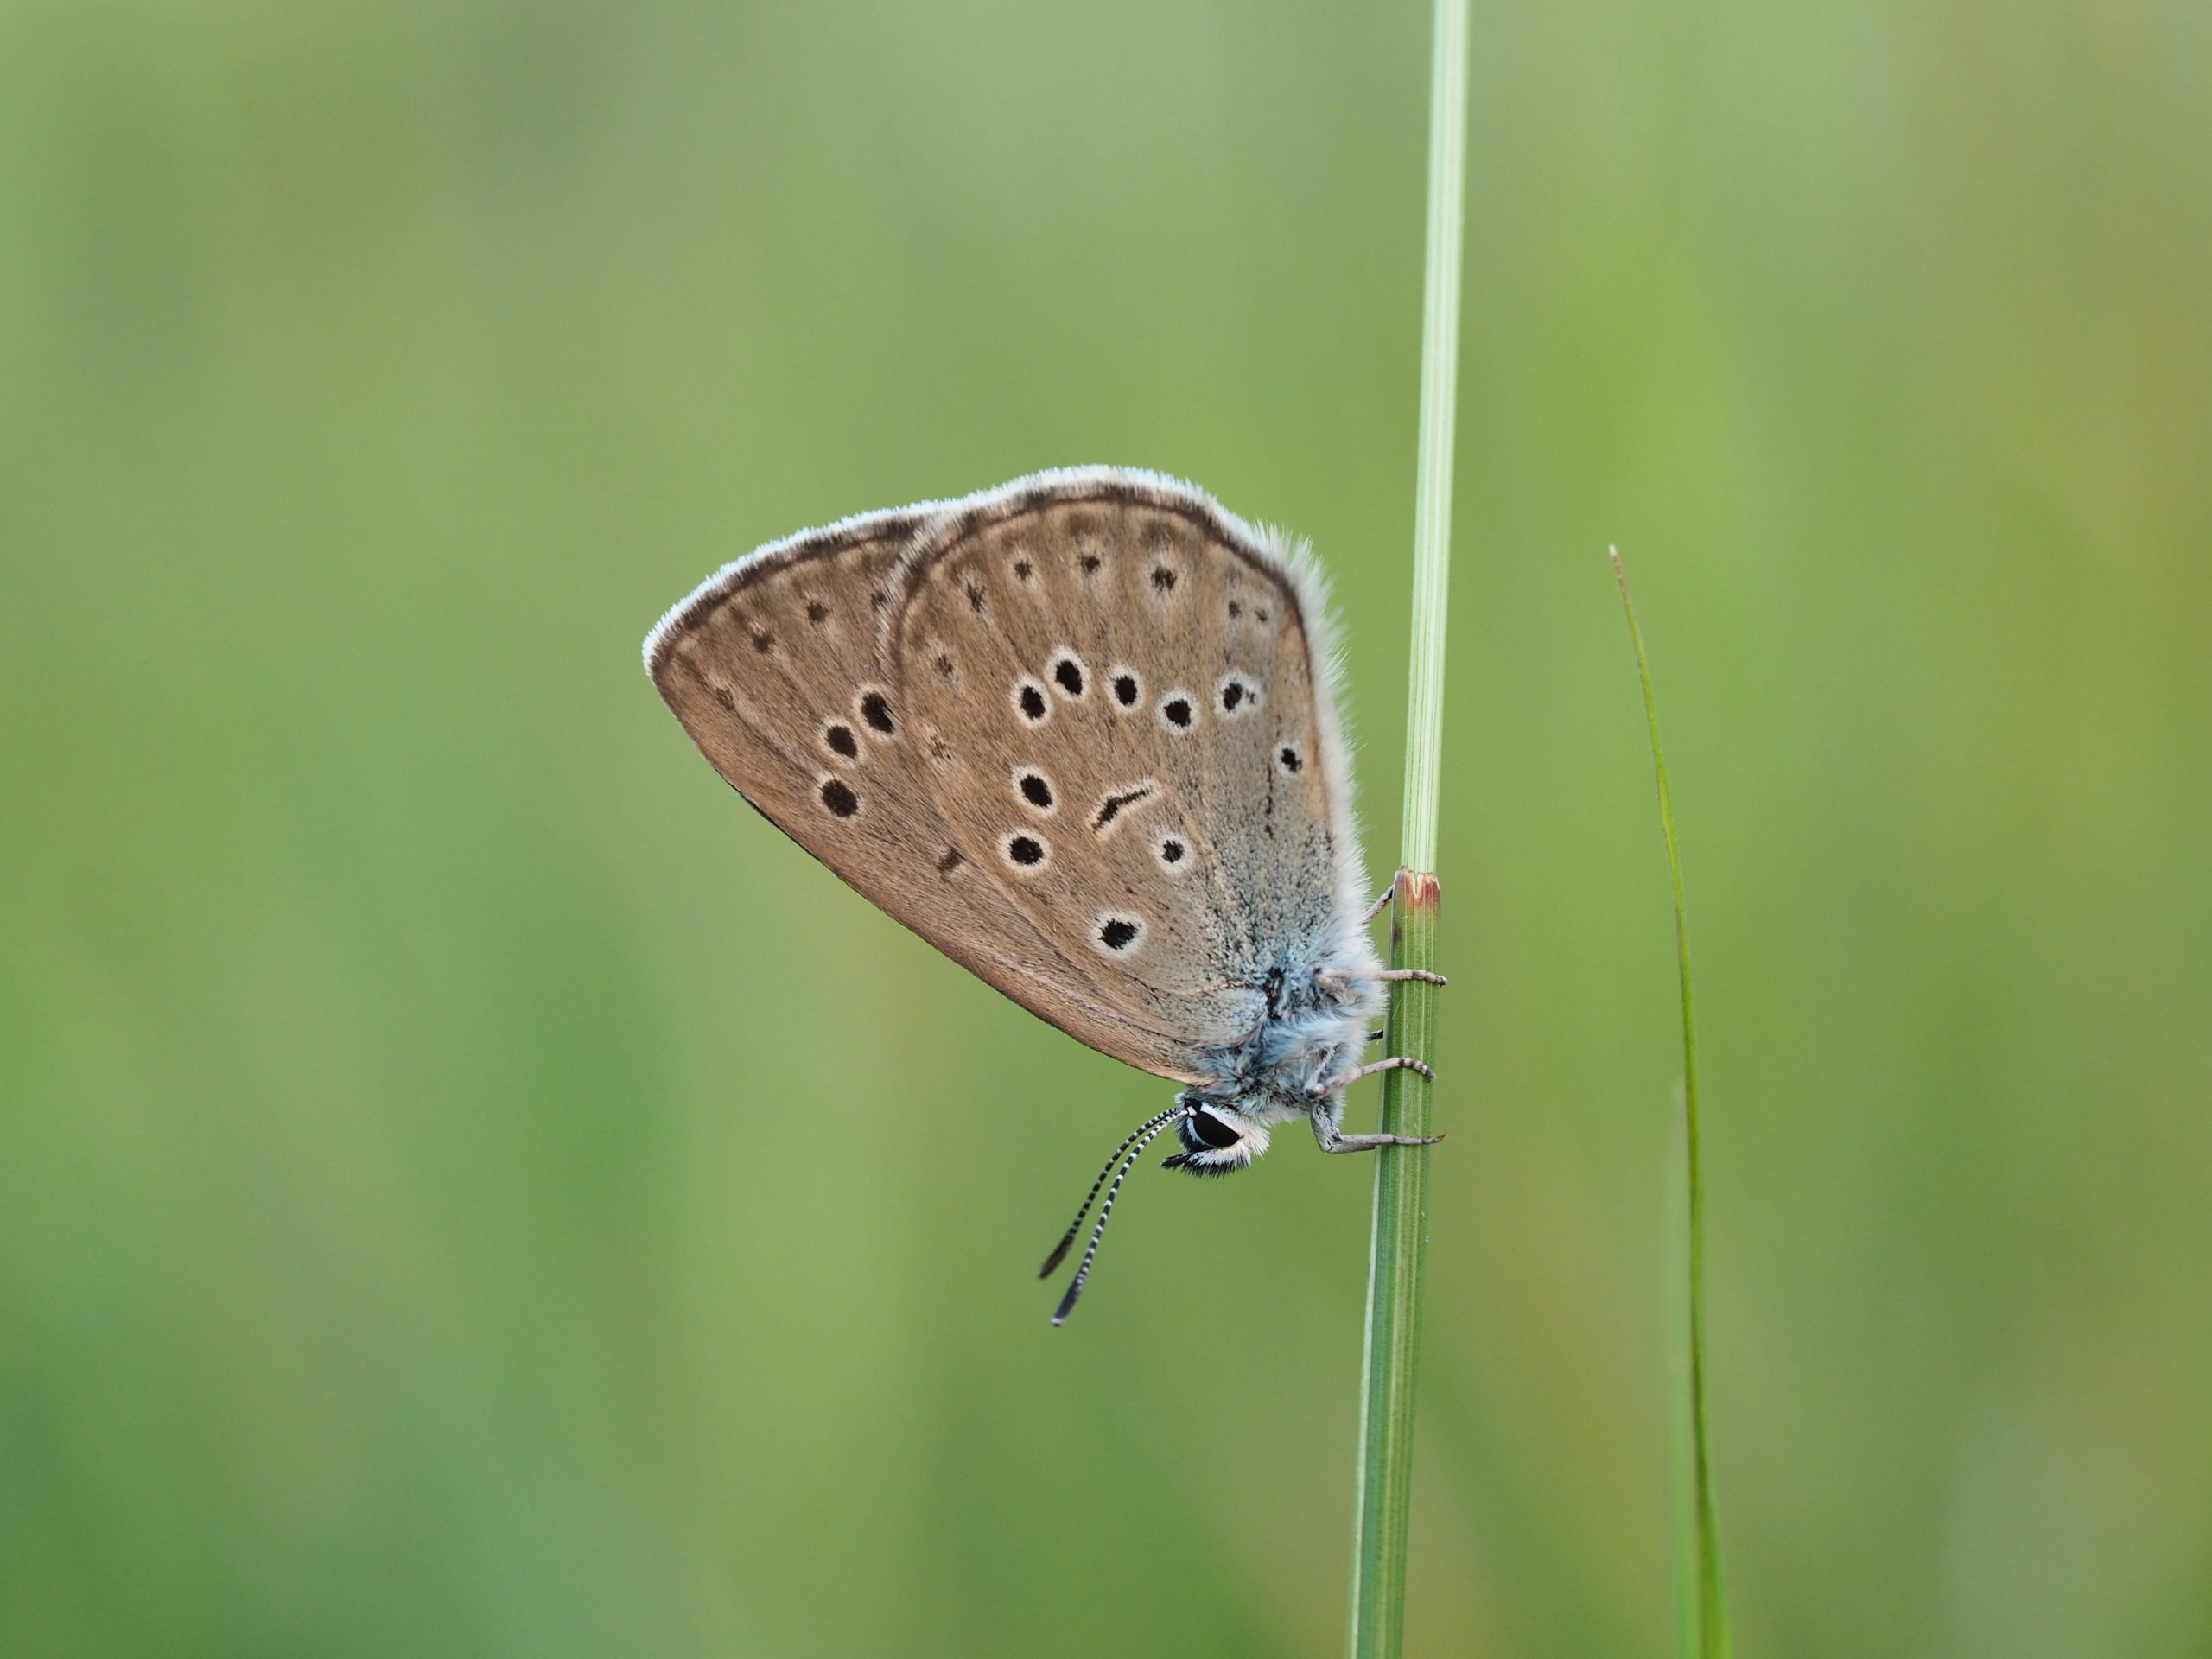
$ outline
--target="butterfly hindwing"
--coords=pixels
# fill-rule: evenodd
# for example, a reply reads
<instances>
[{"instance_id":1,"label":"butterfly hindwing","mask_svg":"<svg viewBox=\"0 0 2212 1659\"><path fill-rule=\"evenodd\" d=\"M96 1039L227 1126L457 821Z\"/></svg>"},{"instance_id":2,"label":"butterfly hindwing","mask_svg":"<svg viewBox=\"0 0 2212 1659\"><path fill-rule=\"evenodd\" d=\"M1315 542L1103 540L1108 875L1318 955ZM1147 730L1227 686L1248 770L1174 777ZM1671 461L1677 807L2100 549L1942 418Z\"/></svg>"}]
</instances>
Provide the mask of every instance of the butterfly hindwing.
<instances>
[{"instance_id":1,"label":"butterfly hindwing","mask_svg":"<svg viewBox=\"0 0 2212 1659\"><path fill-rule=\"evenodd\" d=\"M1357 876L1325 661L1314 636L1319 602L1280 542L1244 526L1198 493L1149 475L1095 471L1043 475L954 506L922 531L900 567L901 607L888 623L891 650L931 799L965 854L982 863L1029 924L1109 998L1143 1020L1206 1044L1233 1043L1251 1033L1265 1008L1269 973L1337 936Z\"/></svg>"}]
</instances>

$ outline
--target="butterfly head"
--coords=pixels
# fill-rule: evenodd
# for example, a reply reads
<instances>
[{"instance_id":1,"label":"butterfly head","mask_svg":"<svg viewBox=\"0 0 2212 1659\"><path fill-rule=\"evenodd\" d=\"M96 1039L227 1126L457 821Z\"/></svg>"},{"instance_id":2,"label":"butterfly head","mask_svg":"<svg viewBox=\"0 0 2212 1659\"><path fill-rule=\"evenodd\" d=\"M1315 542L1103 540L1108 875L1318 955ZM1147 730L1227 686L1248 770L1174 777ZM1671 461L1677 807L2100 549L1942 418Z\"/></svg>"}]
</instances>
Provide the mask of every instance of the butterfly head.
<instances>
[{"instance_id":1,"label":"butterfly head","mask_svg":"<svg viewBox=\"0 0 2212 1659\"><path fill-rule=\"evenodd\" d=\"M1178 1104L1188 1110L1174 1122L1174 1132L1184 1150L1162 1160L1162 1167L1182 1169L1196 1176L1218 1177L1243 1169L1267 1149L1269 1132L1263 1124L1222 1103L1187 1091L1178 1097Z\"/></svg>"}]
</instances>

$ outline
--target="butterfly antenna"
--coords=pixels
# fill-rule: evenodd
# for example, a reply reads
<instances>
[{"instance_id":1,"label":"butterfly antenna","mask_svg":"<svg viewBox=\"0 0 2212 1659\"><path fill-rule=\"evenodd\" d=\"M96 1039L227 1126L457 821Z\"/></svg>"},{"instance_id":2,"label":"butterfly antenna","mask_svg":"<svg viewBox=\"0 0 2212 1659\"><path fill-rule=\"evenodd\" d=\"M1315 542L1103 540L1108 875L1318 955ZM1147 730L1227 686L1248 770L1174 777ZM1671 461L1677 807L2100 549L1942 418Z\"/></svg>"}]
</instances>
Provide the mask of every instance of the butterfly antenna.
<instances>
[{"instance_id":1,"label":"butterfly antenna","mask_svg":"<svg viewBox=\"0 0 2212 1659\"><path fill-rule=\"evenodd\" d=\"M1065 1236L1046 1259L1039 1271L1039 1279L1048 1277L1060 1265L1077 1236L1091 1207L1109 1177L1141 1138L1174 1119L1182 1109L1172 1108L1141 1124L1125 1137L1097 1176Z\"/></svg>"},{"instance_id":2,"label":"butterfly antenna","mask_svg":"<svg viewBox=\"0 0 2212 1659\"><path fill-rule=\"evenodd\" d=\"M1078 1300L1096 1255L1118 1192L1128 1173L1135 1167L1146 1146L1173 1122L1194 1115L1192 1108L1182 1107L1164 1113L1132 1135L1130 1147L1107 1187L1088 1246L1067 1290L1050 1321L1056 1328L1065 1321Z\"/></svg>"}]
</instances>

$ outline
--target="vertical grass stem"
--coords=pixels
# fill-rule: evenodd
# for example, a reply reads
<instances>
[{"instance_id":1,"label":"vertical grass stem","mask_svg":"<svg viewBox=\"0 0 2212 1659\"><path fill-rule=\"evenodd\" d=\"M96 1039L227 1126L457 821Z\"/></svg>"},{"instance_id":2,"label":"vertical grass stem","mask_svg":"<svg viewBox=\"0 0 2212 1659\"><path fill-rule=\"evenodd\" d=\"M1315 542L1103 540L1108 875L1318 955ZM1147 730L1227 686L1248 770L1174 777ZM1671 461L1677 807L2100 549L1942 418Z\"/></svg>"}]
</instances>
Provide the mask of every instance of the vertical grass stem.
<instances>
[{"instance_id":1,"label":"vertical grass stem","mask_svg":"<svg viewBox=\"0 0 2212 1659\"><path fill-rule=\"evenodd\" d=\"M1436 866L1465 173L1468 9L1466 0L1435 0L1408 731L1401 865L1393 912L1392 966L1434 970L1439 891ZM1427 1225L1427 1147L1387 1147L1378 1151L1370 1251L1350 1607L1349 1650L1355 1659L1396 1659L1402 1648L1417 1359ZM1396 983L1387 1021L1389 1053L1433 1060L1437 988L1423 982ZM1400 1070L1385 1076L1382 1124L1390 1133L1428 1134L1432 1084L1416 1072Z\"/></svg>"}]
</instances>

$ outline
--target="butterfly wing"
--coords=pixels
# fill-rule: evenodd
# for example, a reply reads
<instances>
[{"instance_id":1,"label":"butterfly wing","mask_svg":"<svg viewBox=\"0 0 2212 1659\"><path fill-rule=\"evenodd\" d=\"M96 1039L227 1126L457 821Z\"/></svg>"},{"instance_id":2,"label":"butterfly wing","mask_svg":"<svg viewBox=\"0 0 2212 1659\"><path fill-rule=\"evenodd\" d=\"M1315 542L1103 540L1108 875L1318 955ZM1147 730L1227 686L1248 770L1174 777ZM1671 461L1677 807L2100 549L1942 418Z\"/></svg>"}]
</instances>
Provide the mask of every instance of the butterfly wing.
<instances>
[{"instance_id":1,"label":"butterfly wing","mask_svg":"<svg viewBox=\"0 0 2212 1659\"><path fill-rule=\"evenodd\" d=\"M887 624L902 606L901 555L935 512L926 507L866 516L769 545L720 571L665 617L645 642L646 665L661 695L706 758L742 797L861 894L1022 1006L1092 1047L1166 1077L1195 1082L1202 1075L1186 1040L1096 992L1088 963L1073 963L1020 912L962 837L944 823L921 773L896 674L882 652Z\"/></svg>"},{"instance_id":2,"label":"butterfly wing","mask_svg":"<svg viewBox=\"0 0 2212 1659\"><path fill-rule=\"evenodd\" d=\"M1254 531L1196 490L1153 474L1094 469L1039 475L954 505L923 531L903 562L889 642L931 800L964 854L987 866L1022 918L1108 1000L1148 1024L1217 1046L1249 1039L1265 1014L1269 978L1301 962L1361 960L1359 867L1332 697L1319 586L1280 537Z\"/></svg>"}]
</instances>

